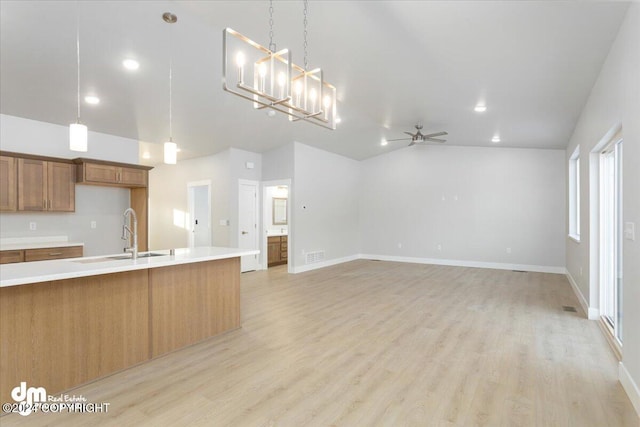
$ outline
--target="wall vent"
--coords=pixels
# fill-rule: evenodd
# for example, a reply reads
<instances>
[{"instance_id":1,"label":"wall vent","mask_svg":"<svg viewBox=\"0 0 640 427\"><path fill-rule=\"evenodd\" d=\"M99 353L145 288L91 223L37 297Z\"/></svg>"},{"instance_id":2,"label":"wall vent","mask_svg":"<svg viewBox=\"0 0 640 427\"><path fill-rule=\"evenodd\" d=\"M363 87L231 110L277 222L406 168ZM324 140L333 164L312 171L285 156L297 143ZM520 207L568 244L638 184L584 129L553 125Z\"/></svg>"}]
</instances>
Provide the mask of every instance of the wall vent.
<instances>
[{"instance_id":1,"label":"wall vent","mask_svg":"<svg viewBox=\"0 0 640 427\"><path fill-rule=\"evenodd\" d=\"M316 251L314 252L309 252L305 254L305 262L306 264L310 264L319 262L324 261L325 257L325 252L323 251Z\"/></svg>"}]
</instances>

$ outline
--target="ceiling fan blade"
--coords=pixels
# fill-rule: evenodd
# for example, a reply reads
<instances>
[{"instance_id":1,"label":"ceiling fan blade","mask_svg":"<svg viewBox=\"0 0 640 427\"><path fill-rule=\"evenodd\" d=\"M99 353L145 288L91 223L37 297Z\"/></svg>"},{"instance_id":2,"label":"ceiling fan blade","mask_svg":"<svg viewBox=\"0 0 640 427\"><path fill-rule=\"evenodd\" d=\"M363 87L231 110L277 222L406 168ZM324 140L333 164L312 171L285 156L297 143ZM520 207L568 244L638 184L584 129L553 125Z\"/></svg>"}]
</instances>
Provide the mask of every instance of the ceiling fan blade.
<instances>
[{"instance_id":1,"label":"ceiling fan blade","mask_svg":"<svg viewBox=\"0 0 640 427\"><path fill-rule=\"evenodd\" d=\"M443 131L443 132L432 133L430 134L424 135L425 138L429 138L434 137L448 135L448 133Z\"/></svg>"},{"instance_id":2,"label":"ceiling fan blade","mask_svg":"<svg viewBox=\"0 0 640 427\"><path fill-rule=\"evenodd\" d=\"M412 140L410 144L407 146L412 146L416 144L416 140Z\"/></svg>"},{"instance_id":3,"label":"ceiling fan blade","mask_svg":"<svg viewBox=\"0 0 640 427\"><path fill-rule=\"evenodd\" d=\"M410 138L402 138L398 139L386 139L387 142L401 141L410 140Z\"/></svg>"},{"instance_id":4,"label":"ceiling fan blade","mask_svg":"<svg viewBox=\"0 0 640 427\"><path fill-rule=\"evenodd\" d=\"M446 142L446 140L434 138L425 138L425 141L437 142L442 143Z\"/></svg>"},{"instance_id":5,"label":"ceiling fan blade","mask_svg":"<svg viewBox=\"0 0 640 427\"><path fill-rule=\"evenodd\" d=\"M412 137L416 136L415 135L415 134L405 131L404 133Z\"/></svg>"}]
</instances>

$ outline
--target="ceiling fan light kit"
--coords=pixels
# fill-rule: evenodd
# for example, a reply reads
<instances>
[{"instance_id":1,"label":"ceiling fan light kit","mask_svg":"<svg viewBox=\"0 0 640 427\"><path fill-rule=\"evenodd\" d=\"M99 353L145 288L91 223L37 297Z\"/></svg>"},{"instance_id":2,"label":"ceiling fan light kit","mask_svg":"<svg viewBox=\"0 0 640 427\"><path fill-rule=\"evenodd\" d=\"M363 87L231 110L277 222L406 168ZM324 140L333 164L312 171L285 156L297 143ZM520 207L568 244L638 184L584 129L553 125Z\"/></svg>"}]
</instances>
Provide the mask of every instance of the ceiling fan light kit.
<instances>
[{"instance_id":1,"label":"ceiling fan light kit","mask_svg":"<svg viewBox=\"0 0 640 427\"><path fill-rule=\"evenodd\" d=\"M253 102L254 109L269 109L288 115L290 121L306 121L330 129L336 129L336 88L324 80L323 71L319 68L309 70L307 66L307 1L305 0L304 33L305 56L303 68L293 63L291 51L287 49L276 50L276 46L273 40L273 7L270 1L270 41L268 49L229 27L223 30L223 90Z\"/></svg>"}]
</instances>

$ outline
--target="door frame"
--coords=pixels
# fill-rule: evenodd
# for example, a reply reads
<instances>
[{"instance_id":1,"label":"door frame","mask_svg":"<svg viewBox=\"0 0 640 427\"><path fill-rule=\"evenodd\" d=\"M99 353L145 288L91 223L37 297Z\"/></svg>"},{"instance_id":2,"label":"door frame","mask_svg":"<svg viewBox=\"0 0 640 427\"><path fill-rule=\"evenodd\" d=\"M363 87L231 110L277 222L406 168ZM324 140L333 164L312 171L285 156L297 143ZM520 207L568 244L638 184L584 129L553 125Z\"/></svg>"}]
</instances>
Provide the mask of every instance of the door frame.
<instances>
[{"instance_id":1,"label":"door frame","mask_svg":"<svg viewBox=\"0 0 640 427\"><path fill-rule=\"evenodd\" d=\"M236 233L238 248L240 245L241 234L240 219L241 212L240 211L240 189L242 185L254 186L256 196L255 198L254 207L256 226L255 228L254 247L259 250L261 246L259 237L262 229L262 217L259 213L259 207L261 206L260 181L241 179L238 180L237 195L237 208ZM262 269L261 258L262 260L261 254L256 255L256 271L261 270Z\"/></svg>"},{"instance_id":2,"label":"door frame","mask_svg":"<svg viewBox=\"0 0 640 427\"><path fill-rule=\"evenodd\" d=\"M208 188L207 193L207 204L209 223L209 246L211 246L213 238L212 234L213 226L212 222L211 191L211 180L203 180L199 181L187 182L188 213L189 217L189 229L187 230L189 235L189 247L193 248L195 243L194 238L193 222L194 218L194 212L195 208L193 188L196 187L205 186Z\"/></svg>"},{"instance_id":3,"label":"door frame","mask_svg":"<svg viewBox=\"0 0 640 427\"><path fill-rule=\"evenodd\" d=\"M293 233L292 201L293 197L292 186L292 179L281 179L277 180L262 181L262 200L267 200L267 187L280 186L287 186L288 190L287 213L287 226L288 230L287 247L288 260L287 263L287 269L288 273L293 273L293 241L292 237ZM262 269L267 270L268 268L268 239L266 233L267 227L263 225L261 232L262 240L261 251ZM262 215L262 225L266 224L267 210L271 208L268 206L263 206Z\"/></svg>"}]
</instances>

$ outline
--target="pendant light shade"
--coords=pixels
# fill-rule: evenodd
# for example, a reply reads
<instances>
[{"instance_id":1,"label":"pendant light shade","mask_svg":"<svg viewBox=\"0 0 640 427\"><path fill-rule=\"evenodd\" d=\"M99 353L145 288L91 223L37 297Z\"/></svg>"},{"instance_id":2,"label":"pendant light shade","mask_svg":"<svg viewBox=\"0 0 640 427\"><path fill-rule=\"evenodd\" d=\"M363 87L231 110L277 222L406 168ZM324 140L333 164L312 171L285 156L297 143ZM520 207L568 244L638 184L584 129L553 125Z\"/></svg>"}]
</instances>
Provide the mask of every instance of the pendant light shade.
<instances>
[{"instance_id":1,"label":"pendant light shade","mask_svg":"<svg viewBox=\"0 0 640 427\"><path fill-rule=\"evenodd\" d=\"M177 144L171 141L169 141L164 143L164 163L167 164L176 164L177 162Z\"/></svg>"},{"instance_id":2,"label":"pendant light shade","mask_svg":"<svg viewBox=\"0 0 640 427\"><path fill-rule=\"evenodd\" d=\"M73 151L84 152L88 152L88 127L80 123L71 123L70 126L70 143L69 148Z\"/></svg>"}]
</instances>

